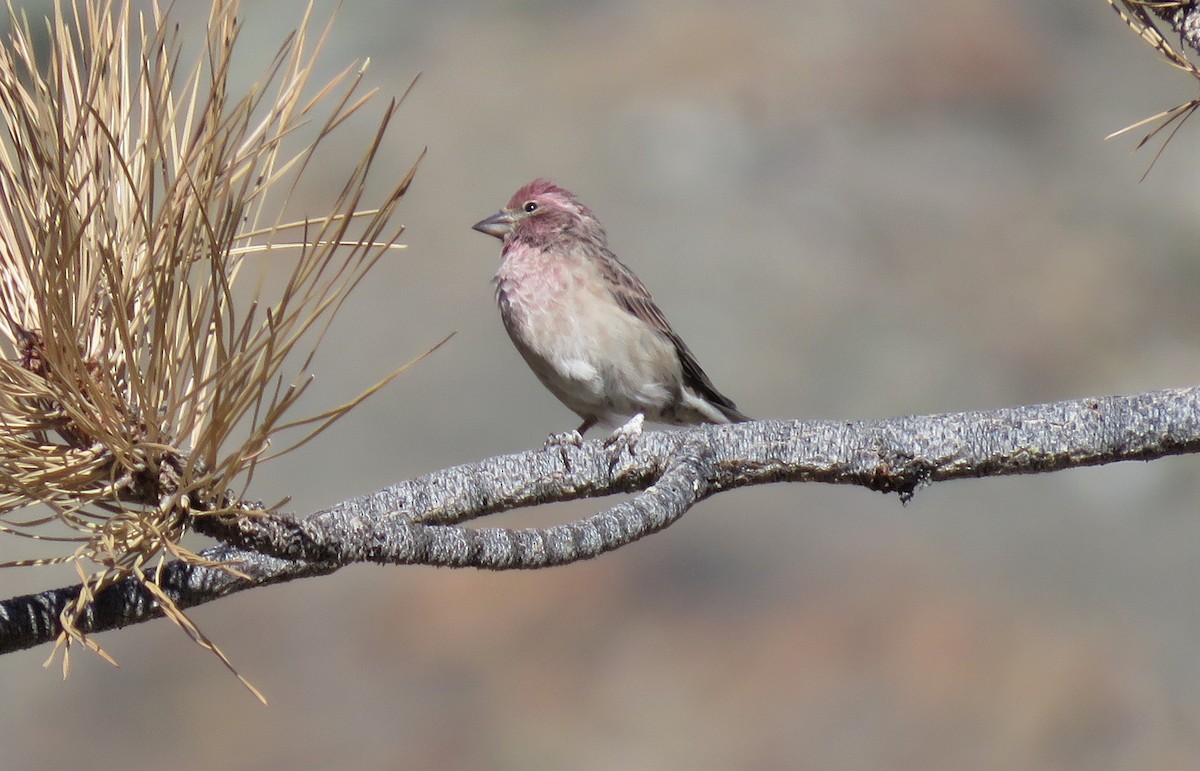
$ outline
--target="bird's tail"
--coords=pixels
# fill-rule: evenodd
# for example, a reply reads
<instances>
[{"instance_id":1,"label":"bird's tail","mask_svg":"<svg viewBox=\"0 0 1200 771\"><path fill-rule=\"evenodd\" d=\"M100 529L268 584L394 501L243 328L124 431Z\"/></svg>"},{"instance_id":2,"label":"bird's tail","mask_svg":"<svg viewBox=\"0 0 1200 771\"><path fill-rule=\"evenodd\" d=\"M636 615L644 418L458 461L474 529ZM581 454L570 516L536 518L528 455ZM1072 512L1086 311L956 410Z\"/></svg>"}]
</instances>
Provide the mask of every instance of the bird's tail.
<instances>
[{"instance_id":1,"label":"bird's tail","mask_svg":"<svg viewBox=\"0 0 1200 771\"><path fill-rule=\"evenodd\" d=\"M754 419L746 415L737 409L732 404L726 405L709 402L731 423L749 422Z\"/></svg>"}]
</instances>

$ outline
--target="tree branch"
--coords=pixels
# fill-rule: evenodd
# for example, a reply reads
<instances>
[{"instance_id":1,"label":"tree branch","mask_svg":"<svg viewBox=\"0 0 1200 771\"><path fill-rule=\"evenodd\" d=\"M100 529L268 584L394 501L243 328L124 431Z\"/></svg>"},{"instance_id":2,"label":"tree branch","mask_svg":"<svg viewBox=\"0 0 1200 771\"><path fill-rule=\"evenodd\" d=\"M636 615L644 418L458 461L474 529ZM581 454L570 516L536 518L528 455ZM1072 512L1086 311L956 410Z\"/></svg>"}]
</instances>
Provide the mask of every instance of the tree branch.
<instances>
[{"instance_id":1,"label":"tree branch","mask_svg":"<svg viewBox=\"0 0 1200 771\"><path fill-rule=\"evenodd\" d=\"M264 513L242 516L196 517L193 528L225 542L201 553L207 559L226 563L241 573L180 562L166 564L157 583L182 609L243 590L331 572L351 563L416 564L501 570L543 568L595 557L669 526L700 500L733 488L778 482L817 482L860 485L909 500L922 486L943 480L1034 473L1200 451L1200 387L985 411L864 421L768 421L643 434L631 447L598 441L502 456L439 471L349 500L305 519ZM54 640L59 632L58 614L79 593L77 585L0 602L0 654ZM543 529L467 528L461 524L486 515L539 504L629 492L636 496L591 517ZM138 623L162 614L138 580L130 579L98 591L95 603L75 623L81 632L92 633Z\"/></svg>"},{"instance_id":2,"label":"tree branch","mask_svg":"<svg viewBox=\"0 0 1200 771\"><path fill-rule=\"evenodd\" d=\"M1170 6L1157 7L1149 4L1145 6L1155 11L1158 16L1171 25L1173 31L1195 52L1200 53L1200 7L1194 2L1179 2Z\"/></svg>"}]
</instances>

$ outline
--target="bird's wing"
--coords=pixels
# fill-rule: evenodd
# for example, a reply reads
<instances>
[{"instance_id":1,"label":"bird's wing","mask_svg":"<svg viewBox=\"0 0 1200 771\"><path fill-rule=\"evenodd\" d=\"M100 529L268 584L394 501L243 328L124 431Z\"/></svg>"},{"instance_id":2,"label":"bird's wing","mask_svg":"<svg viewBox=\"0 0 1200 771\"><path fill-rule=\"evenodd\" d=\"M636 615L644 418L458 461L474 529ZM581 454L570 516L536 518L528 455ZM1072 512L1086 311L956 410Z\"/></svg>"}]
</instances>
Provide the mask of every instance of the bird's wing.
<instances>
[{"instance_id":1,"label":"bird's wing","mask_svg":"<svg viewBox=\"0 0 1200 771\"><path fill-rule=\"evenodd\" d=\"M622 308L650 325L673 343L680 361L685 385L691 388L699 396L710 402L734 421L744 421L750 419L738 411L734 402L717 390L684 342L672 328L646 287L629 268L608 251L607 258L599 263L614 297Z\"/></svg>"}]
</instances>

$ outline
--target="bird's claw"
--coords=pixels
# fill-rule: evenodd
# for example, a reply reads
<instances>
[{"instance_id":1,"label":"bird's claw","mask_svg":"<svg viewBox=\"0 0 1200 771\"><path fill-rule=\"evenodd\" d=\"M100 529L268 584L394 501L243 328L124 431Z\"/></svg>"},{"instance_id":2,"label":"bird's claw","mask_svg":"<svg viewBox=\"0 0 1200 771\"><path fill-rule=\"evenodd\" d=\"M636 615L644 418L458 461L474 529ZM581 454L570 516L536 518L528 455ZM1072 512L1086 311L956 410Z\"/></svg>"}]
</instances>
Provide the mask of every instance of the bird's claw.
<instances>
[{"instance_id":1,"label":"bird's claw","mask_svg":"<svg viewBox=\"0 0 1200 771\"><path fill-rule=\"evenodd\" d=\"M582 446L583 442L582 436L578 430L550 434L545 443L543 449L549 449L555 447L572 446L577 448Z\"/></svg>"},{"instance_id":2,"label":"bird's claw","mask_svg":"<svg viewBox=\"0 0 1200 771\"><path fill-rule=\"evenodd\" d=\"M638 413L623 425L613 431L611 435L603 441L606 449L616 449L615 457L619 457L622 451L628 451L630 455L636 455L635 445L643 432L644 414Z\"/></svg>"},{"instance_id":3,"label":"bird's claw","mask_svg":"<svg viewBox=\"0 0 1200 771\"><path fill-rule=\"evenodd\" d=\"M577 430L549 434L542 450L558 449L564 466L570 471L570 464L568 448L578 448L582 446L583 440L581 433Z\"/></svg>"}]
</instances>

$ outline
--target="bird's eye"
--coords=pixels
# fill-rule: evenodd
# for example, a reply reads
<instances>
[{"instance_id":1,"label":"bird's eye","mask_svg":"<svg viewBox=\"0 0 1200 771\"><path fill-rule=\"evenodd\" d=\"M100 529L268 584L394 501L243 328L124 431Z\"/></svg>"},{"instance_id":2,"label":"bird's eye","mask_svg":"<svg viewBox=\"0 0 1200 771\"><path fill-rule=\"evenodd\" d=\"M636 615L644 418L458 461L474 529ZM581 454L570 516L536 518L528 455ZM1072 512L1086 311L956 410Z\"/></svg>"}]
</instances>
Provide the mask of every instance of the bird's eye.
<instances>
[{"instance_id":1,"label":"bird's eye","mask_svg":"<svg viewBox=\"0 0 1200 771\"><path fill-rule=\"evenodd\" d=\"M523 210L527 213L531 213L535 211L539 208L537 202L533 201L527 201L523 206Z\"/></svg>"}]
</instances>

